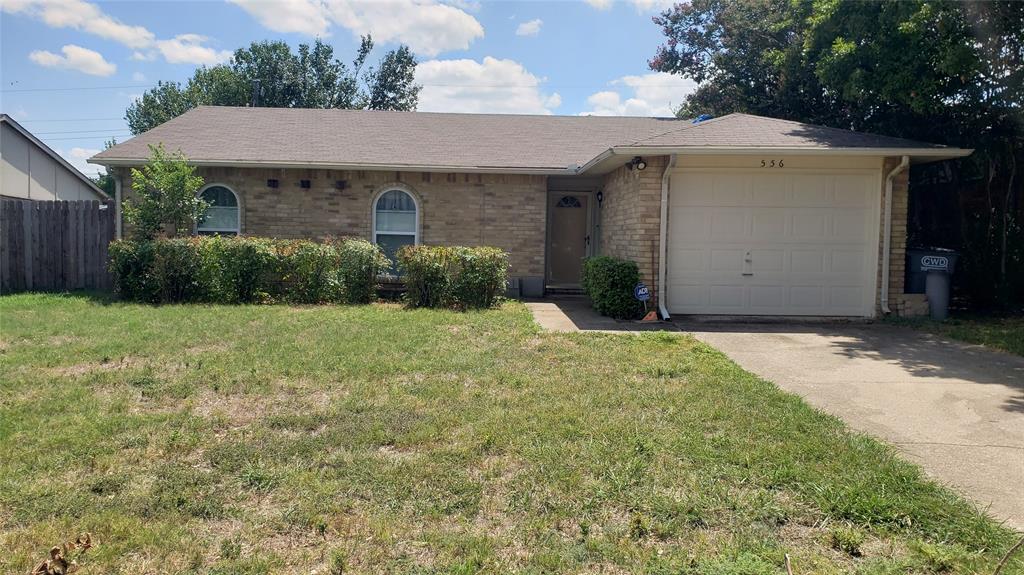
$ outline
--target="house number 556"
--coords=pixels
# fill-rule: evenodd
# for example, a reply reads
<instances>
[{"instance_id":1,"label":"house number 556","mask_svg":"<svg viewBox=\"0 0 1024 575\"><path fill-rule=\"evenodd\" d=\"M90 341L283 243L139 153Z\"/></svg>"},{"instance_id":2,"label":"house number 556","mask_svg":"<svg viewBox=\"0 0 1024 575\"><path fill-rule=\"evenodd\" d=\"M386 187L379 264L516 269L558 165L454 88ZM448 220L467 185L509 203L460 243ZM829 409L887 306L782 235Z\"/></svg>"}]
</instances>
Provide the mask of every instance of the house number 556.
<instances>
[{"instance_id":1,"label":"house number 556","mask_svg":"<svg viewBox=\"0 0 1024 575\"><path fill-rule=\"evenodd\" d=\"M773 168L777 167L781 168L784 167L784 160L781 159L777 160L761 160L761 168Z\"/></svg>"}]
</instances>

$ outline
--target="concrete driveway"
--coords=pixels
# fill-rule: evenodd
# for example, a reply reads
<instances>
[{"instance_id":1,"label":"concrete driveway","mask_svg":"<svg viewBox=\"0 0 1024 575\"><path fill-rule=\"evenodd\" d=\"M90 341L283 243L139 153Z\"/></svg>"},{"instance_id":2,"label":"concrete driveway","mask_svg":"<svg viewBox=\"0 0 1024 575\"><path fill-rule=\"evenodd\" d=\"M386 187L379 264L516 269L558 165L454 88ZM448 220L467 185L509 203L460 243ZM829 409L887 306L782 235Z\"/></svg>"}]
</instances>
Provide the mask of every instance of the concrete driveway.
<instances>
[{"instance_id":1,"label":"concrete driveway","mask_svg":"<svg viewBox=\"0 0 1024 575\"><path fill-rule=\"evenodd\" d=\"M1024 358L953 342L902 327L870 324L773 324L681 323L677 326L728 355L742 367L806 399L811 404L846 421L853 428L879 437L897 446L908 459L921 465L928 474L974 500L995 518L1024 531Z\"/></svg>"}]
</instances>

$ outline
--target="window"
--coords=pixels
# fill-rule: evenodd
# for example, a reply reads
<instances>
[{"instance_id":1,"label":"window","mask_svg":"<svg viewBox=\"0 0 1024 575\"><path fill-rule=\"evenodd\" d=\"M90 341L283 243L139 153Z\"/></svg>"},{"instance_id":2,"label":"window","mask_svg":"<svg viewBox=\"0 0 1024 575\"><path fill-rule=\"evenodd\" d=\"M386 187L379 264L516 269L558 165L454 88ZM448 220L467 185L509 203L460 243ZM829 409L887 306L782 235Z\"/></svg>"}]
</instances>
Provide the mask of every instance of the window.
<instances>
[{"instance_id":1,"label":"window","mask_svg":"<svg viewBox=\"0 0 1024 575\"><path fill-rule=\"evenodd\" d=\"M563 196L556 205L557 208L581 208L582 204L578 198L574 196Z\"/></svg>"},{"instance_id":2,"label":"window","mask_svg":"<svg viewBox=\"0 0 1024 575\"><path fill-rule=\"evenodd\" d=\"M199 196L208 204L208 208L199 221L197 227L197 233L201 235L238 235L240 231L240 212L237 197L229 188L219 185L211 185L204 189Z\"/></svg>"},{"instance_id":3,"label":"window","mask_svg":"<svg viewBox=\"0 0 1024 575\"><path fill-rule=\"evenodd\" d=\"M374 203L373 224L374 242L381 246L386 255L394 261L395 254L400 247L407 245L414 245L418 243L418 223L417 204L412 195L402 190L392 189L381 194Z\"/></svg>"}]
</instances>

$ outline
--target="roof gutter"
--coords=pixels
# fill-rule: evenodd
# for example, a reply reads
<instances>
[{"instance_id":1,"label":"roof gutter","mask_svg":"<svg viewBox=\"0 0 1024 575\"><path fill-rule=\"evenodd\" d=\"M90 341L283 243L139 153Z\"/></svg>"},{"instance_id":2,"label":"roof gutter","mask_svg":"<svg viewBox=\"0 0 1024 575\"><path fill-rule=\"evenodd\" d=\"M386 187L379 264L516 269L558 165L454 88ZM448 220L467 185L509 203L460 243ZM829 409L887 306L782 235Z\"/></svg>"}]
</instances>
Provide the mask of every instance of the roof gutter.
<instances>
[{"instance_id":1,"label":"roof gutter","mask_svg":"<svg viewBox=\"0 0 1024 575\"><path fill-rule=\"evenodd\" d=\"M667 146L663 147L653 146L626 146L612 148L608 151L616 155L664 155L675 154L698 155L739 155L762 154L766 152L816 155L879 156L910 156L918 158L939 159L949 159L969 156L975 150L956 148L878 148L856 147L834 147L822 148L783 146L767 146L763 147L751 146ZM588 167L606 154L602 154L584 166Z\"/></svg>"},{"instance_id":2,"label":"roof gutter","mask_svg":"<svg viewBox=\"0 0 1024 575\"><path fill-rule=\"evenodd\" d=\"M673 154L670 156L662 177L661 190L659 238L659 256L657 286L657 297L659 311L663 320L671 320L670 315L665 304L666 282L667 233L668 201L671 172L675 167L677 156Z\"/></svg>"},{"instance_id":3,"label":"roof gutter","mask_svg":"<svg viewBox=\"0 0 1024 575\"><path fill-rule=\"evenodd\" d=\"M891 243L893 179L900 173L908 168L910 159L908 155L903 155L900 164L887 174L885 185L884 229L883 236L881 303L881 311L887 315L891 313L889 305L890 265L890 251Z\"/></svg>"}]
</instances>

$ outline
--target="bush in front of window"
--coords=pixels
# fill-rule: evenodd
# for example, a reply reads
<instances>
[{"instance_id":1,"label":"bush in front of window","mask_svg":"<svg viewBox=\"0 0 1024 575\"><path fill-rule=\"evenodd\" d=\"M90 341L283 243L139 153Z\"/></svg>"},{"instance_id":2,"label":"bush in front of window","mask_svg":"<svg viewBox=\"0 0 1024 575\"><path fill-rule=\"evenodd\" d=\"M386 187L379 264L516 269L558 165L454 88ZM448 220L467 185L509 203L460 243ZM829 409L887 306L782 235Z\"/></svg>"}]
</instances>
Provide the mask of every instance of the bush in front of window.
<instances>
[{"instance_id":1,"label":"bush in front of window","mask_svg":"<svg viewBox=\"0 0 1024 575\"><path fill-rule=\"evenodd\" d=\"M152 303L193 302L228 303L271 303L275 301L287 301L299 303L330 303L335 302L368 303L376 296L376 275L391 265L378 247L364 240L350 239L321 243L304 240L283 240L247 237L201 236L186 238L164 238L136 241L119 240L110 245L110 268L116 290L123 299Z\"/></svg>"},{"instance_id":2,"label":"bush in front of window","mask_svg":"<svg viewBox=\"0 0 1024 575\"><path fill-rule=\"evenodd\" d=\"M406 303L411 307L451 307L459 309L486 308L496 305L507 283L508 265L508 253L493 247L461 247L411 245L400 248L396 255L399 270L406 287Z\"/></svg>"},{"instance_id":3,"label":"bush in front of window","mask_svg":"<svg viewBox=\"0 0 1024 575\"><path fill-rule=\"evenodd\" d=\"M642 305L635 297L633 291L639 280L639 271L636 262L605 256L585 258L581 284L592 303L593 308L601 314L618 319L629 319L638 317L642 310Z\"/></svg>"},{"instance_id":4,"label":"bush in front of window","mask_svg":"<svg viewBox=\"0 0 1024 575\"><path fill-rule=\"evenodd\" d=\"M224 236L205 236L191 239L197 246L199 256L202 262L201 282L204 289L204 300L219 303L257 303L271 299L271 295L275 290L278 242L272 239Z\"/></svg>"},{"instance_id":5,"label":"bush in front of window","mask_svg":"<svg viewBox=\"0 0 1024 575\"><path fill-rule=\"evenodd\" d=\"M399 271L406 288L405 301L409 307L418 307L433 308L446 306L449 301L451 286L452 265L454 258L454 248L439 246L407 245L398 249L395 256Z\"/></svg>"},{"instance_id":6,"label":"bush in front of window","mask_svg":"<svg viewBox=\"0 0 1024 575\"><path fill-rule=\"evenodd\" d=\"M384 254L379 246L363 239L353 238L346 238L337 244L339 263L339 277L341 282L344 302L352 304L363 304L372 302L377 296L377 277L391 267L391 262Z\"/></svg>"},{"instance_id":7,"label":"bush in front of window","mask_svg":"<svg viewBox=\"0 0 1024 575\"><path fill-rule=\"evenodd\" d=\"M330 303L341 301L342 287L340 276L340 261L338 251L334 245L305 241L290 242L285 255L279 259L283 274L283 280L286 287L285 297L290 301L309 304Z\"/></svg>"}]
</instances>

